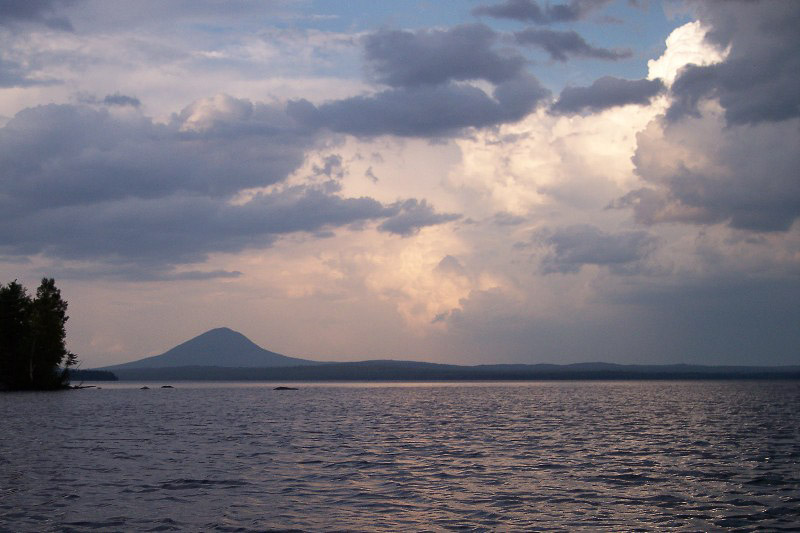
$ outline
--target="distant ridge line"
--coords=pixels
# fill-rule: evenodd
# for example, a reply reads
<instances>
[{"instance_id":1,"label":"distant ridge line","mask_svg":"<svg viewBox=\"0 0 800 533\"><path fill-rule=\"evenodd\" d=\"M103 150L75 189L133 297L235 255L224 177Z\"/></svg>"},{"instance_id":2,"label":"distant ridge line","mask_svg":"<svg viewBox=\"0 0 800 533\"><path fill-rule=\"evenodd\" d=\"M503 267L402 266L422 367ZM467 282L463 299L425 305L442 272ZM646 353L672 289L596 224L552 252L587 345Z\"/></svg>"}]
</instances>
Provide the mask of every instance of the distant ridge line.
<instances>
[{"instance_id":1,"label":"distant ridge line","mask_svg":"<svg viewBox=\"0 0 800 533\"><path fill-rule=\"evenodd\" d=\"M229 328L223 327L210 330L176 346L161 354L118 365L104 367L96 370L112 371L120 380L182 380L281 381L457 381L604 380L646 380L671 379L686 380L709 379L800 379L800 365L770 367L725 365L721 366L680 364L644 365L595 362L564 364L484 364L472 366L387 359L350 362L322 362L285 356L260 347L241 334Z\"/></svg>"},{"instance_id":2,"label":"distant ridge line","mask_svg":"<svg viewBox=\"0 0 800 533\"><path fill-rule=\"evenodd\" d=\"M800 380L800 367L726 367L718 371L713 367L688 367L683 371L672 369L670 364L661 370L648 365L639 368L631 364L627 370L593 370L568 368L572 365L542 365L549 368L541 368L537 365L520 365L524 368L501 369L493 365L469 366L445 365L398 361L365 361L361 362L289 367L246 368L195 366L164 368L123 369L114 372L120 380L151 381L173 380L196 381L540 381L597 380Z\"/></svg>"}]
</instances>

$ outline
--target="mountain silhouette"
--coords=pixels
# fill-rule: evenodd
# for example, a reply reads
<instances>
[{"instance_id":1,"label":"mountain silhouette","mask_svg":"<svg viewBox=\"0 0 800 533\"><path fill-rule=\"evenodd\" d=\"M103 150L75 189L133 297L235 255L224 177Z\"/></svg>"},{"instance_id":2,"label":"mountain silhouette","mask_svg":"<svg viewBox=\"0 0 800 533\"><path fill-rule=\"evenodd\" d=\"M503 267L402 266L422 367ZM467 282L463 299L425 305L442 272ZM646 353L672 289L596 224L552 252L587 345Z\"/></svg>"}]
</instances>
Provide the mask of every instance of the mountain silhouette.
<instances>
[{"instance_id":1,"label":"mountain silhouette","mask_svg":"<svg viewBox=\"0 0 800 533\"><path fill-rule=\"evenodd\" d=\"M221 327L206 332L183 343L161 354L122 364L104 367L104 370L151 368L167 368L193 366L233 367L286 367L321 364L320 362L290 357L269 351L258 346L242 334L225 327Z\"/></svg>"},{"instance_id":2,"label":"mountain silhouette","mask_svg":"<svg viewBox=\"0 0 800 533\"><path fill-rule=\"evenodd\" d=\"M131 362L93 370L111 371L121 380L227 380L272 381L377 381L528 380L563 380L580 379L587 380L698 379L800 379L800 366L765 367L747 366L713 366L680 364L664 365L631 365L597 362L566 364L487 364L470 366L390 359L347 362L323 362L289 357L263 349L238 332L224 327L208 331L161 354ZM81 379L93 379L88 375Z\"/></svg>"}]
</instances>

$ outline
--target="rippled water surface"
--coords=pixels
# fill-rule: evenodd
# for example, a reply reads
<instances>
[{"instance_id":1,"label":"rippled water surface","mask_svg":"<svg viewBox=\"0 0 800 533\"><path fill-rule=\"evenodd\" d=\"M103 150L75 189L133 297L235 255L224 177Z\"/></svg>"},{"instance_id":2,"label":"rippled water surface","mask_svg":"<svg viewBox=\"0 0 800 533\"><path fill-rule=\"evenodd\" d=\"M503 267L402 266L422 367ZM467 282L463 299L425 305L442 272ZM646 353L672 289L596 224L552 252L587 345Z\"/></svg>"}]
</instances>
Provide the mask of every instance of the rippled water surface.
<instances>
[{"instance_id":1,"label":"rippled water surface","mask_svg":"<svg viewBox=\"0 0 800 533\"><path fill-rule=\"evenodd\" d=\"M800 529L800 382L568 382L511 384L301 385L298 391L276 391L264 384L174 384L176 388L141 390L128 384L56 393L9 393L0 395L0 530L20 531L81 530L197 531L204 530L239 531L274 529L325 530L411 530L432 529L641 530Z\"/></svg>"}]
</instances>

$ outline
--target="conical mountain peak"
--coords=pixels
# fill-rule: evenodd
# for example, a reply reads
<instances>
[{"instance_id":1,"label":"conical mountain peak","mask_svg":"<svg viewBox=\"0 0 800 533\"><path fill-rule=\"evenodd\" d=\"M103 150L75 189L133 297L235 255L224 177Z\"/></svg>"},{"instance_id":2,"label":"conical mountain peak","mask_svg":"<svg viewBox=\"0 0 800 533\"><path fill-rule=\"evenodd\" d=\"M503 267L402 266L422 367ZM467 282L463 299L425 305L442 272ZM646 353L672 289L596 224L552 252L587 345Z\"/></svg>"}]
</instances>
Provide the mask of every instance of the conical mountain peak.
<instances>
[{"instance_id":1,"label":"conical mountain peak","mask_svg":"<svg viewBox=\"0 0 800 533\"><path fill-rule=\"evenodd\" d=\"M162 354L111 367L108 369L137 368L160 368L194 366L238 367L281 367L319 364L313 361L289 357L261 348L244 335L227 327L219 327L205 332L170 349Z\"/></svg>"}]
</instances>

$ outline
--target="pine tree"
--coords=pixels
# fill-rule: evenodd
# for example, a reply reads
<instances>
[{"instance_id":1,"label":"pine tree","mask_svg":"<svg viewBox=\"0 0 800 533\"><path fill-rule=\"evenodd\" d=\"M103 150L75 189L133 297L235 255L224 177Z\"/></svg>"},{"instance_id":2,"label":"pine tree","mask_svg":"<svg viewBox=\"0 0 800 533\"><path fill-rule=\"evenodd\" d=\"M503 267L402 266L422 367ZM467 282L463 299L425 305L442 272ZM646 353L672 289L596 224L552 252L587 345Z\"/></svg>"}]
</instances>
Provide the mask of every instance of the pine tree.
<instances>
[{"instance_id":1,"label":"pine tree","mask_svg":"<svg viewBox=\"0 0 800 533\"><path fill-rule=\"evenodd\" d=\"M27 377L26 353L30 344L31 333L29 320L32 301L25 288L15 280L4 286L0 286L0 383L4 383L8 388L14 388L29 381Z\"/></svg>"},{"instance_id":2,"label":"pine tree","mask_svg":"<svg viewBox=\"0 0 800 533\"><path fill-rule=\"evenodd\" d=\"M67 314L67 302L62 299L60 291L52 278L43 278L33 299L28 295L24 287L15 281L0 287L0 382L13 389L50 389L63 388L69 381L68 369L77 363L77 357L68 351L65 344Z\"/></svg>"}]
</instances>

